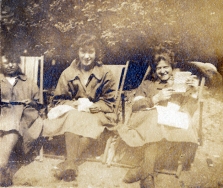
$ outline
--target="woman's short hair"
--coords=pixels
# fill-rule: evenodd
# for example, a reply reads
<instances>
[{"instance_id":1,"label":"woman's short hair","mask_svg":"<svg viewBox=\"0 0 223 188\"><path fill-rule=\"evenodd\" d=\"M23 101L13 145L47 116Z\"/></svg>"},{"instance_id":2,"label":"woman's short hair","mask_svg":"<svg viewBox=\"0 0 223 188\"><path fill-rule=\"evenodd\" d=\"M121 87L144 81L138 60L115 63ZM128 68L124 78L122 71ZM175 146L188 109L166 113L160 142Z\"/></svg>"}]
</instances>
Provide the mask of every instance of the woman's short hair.
<instances>
[{"instance_id":1,"label":"woman's short hair","mask_svg":"<svg viewBox=\"0 0 223 188\"><path fill-rule=\"evenodd\" d=\"M7 60L11 62L20 63L21 62L20 59L20 54L16 52L11 51L7 51L1 50L1 58L4 56ZM2 59L1 60L2 62Z\"/></svg>"},{"instance_id":2,"label":"woman's short hair","mask_svg":"<svg viewBox=\"0 0 223 188\"><path fill-rule=\"evenodd\" d=\"M75 42L72 44L72 48L73 48L75 54L74 54L76 59L80 58L78 56L78 52L80 48L86 46L91 45L95 48L96 52L96 61L100 61L102 58L101 45L99 41L96 36L97 35L94 35L85 33L80 35L79 35Z\"/></svg>"},{"instance_id":3,"label":"woman's short hair","mask_svg":"<svg viewBox=\"0 0 223 188\"><path fill-rule=\"evenodd\" d=\"M174 52L171 52L173 51L162 46L159 46L154 49L153 62L153 67L155 70L157 66L160 61L163 60L167 62L171 65L172 68L175 68L176 62L175 64L174 55L175 55Z\"/></svg>"}]
</instances>

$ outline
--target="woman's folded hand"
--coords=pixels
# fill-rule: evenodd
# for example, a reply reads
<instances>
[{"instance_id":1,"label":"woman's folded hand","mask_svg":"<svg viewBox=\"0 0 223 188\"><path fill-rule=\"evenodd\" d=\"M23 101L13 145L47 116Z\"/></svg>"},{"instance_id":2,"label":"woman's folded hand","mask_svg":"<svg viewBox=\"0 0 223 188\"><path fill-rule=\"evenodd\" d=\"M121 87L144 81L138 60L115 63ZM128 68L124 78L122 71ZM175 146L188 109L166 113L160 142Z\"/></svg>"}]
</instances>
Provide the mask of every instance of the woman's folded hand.
<instances>
[{"instance_id":1,"label":"woman's folded hand","mask_svg":"<svg viewBox=\"0 0 223 188\"><path fill-rule=\"evenodd\" d=\"M189 87L188 86L186 93L185 91L184 96L190 96L194 98L197 98L197 94L198 90L199 81L196 75L192 75L187 79L186 83Z\"/></svg>"},{"instance_id":2,"label":"woman's folded hand","mask_svg":"<svg viewBox=\"0 0 223 188\"><path fill-rule=\"evenodd\" d=\"M161 90L153 97L152 101L153 99L154 104L156 104L161 101L164 101L170 99L172 94L173 94L174 90L171 88L165 88Z\"/></svg>"},{"instance_id":3,"label":"woman's folded hand","mask_svg":"<svg viewBox=\"0 0 223 188\"><path fill-rule=\"evenodd\" d=\"M25 99L19 102L26 104L27 105L29 105L32 101L30 99Z\"/></svg>"},{"instance_id":4,"label":"woman's folded hand","mask_svg":"<svg viewBox=\"0 0 223 188\"><path fill-rule=\"evenodd\" d=\"M188 77L186 81L186 84L192 87L197 88L198 87L199 81L196 75L192 75Z\"/></svg>"},{"instance_id":5,"label":"woman's folded hand","mask_svg":"<svg viewBox=\"0 0 223 188\"><path fill-rule=\"evenodd\" d=\"M79 103L80 105L79 101L75 101L72 103L72 107L76 108L77 110Z\"/></svg>"},{"instance_id":6,"label":"woman's folded hand","mask_svg":"<svg viewBox=\"0 0 223 188\"><path fill-rule=\"evenodd\" d=\"M97 113L101 111L101 109L98 105L94 104L90 107L89 106L90 113Z\"/></svg>"}]
</instances>

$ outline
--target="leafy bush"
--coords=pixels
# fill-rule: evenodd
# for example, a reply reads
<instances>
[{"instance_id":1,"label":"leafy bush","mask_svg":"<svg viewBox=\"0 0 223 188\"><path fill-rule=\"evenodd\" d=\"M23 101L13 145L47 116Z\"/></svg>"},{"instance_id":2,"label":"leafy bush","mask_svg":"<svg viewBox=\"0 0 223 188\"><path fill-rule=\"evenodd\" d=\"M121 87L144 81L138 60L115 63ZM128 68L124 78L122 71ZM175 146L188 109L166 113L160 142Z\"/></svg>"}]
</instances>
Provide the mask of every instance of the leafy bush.
<instances>
[{"instance_id":1,"label":"leafy bush","mask_svg":"<svg viewBox=\"0 0 223 188\"><path fill-rule=\"evenodd\" d=\"M223 18L223 14L221 14L221 8L223 4L222 0L215 0L215 4L204 0L189 0L185 1L165 0L97 0L30 0L22 0L18 2L11 0L3 0L2 9L11 8L8 13L13 12L14 14L8 17L3 17L1 34L6 44L12 43L16 48L22 50L27 49L29 54L44 54L50 58L57 57L69 61L72 57L72 52L70 47L78 34L84 32L96 33L101 39L104 45L107 58L115 61L121 57L124 60L130 58L135 54L147 55L152 47L160 43L171 45L178 55L178 59L188 59L208 61L215 61L215 58L221 56L223 40L222 36L223 28L222 24Z\"/></svg>"}]
</instances>

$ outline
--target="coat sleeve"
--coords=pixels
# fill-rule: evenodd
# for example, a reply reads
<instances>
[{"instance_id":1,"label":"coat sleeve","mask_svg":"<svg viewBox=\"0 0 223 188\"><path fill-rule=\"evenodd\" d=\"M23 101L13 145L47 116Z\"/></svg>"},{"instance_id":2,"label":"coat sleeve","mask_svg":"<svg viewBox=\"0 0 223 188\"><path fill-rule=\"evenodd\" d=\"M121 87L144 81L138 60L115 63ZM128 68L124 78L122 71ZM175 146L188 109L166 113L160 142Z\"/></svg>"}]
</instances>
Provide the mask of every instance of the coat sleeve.
<instances>
[{"instance_id":1,"label":"coat sleeve","mask_svg":"<svg viewBox=\"0 0 223 188\"><path fill-rule=\"evenodd\" d=\"M32 92L31 101L39 102L40 96L40 94L38 86L33 82L30 83L32 88Z\"/></svg>"},{"instance_id":2,"label":"coat sleeve","mask_svg":"<svg viewBox=\"0 0 223 188\"><path fill-rule=\"evenodd\" d=\"M152 99L154 92L154 90L152 82L148 81L145 81L141 83L136 92L135 99L138 97L144 97L138 100L133 101L133 104L132 109L133 111L137 111L141 109L149 108L154 106Z\"/></svg>"},{"instance_id":3,"label":"coat sleeve","mask_svg":"<svg viewBox=\"0 0 223 188\"><path fill-rule=\"evenodd\" d=\"M39 88L36 83L33 83L35 82L29 80L27 84L28 84L31 86L27 88L30 88L31 92L31 95L29 99L30 101L29 105L30 105L38 110L39 110L39 108L44 104L40 103L40 92ZM30 91L27 92L30 93Z\"/></svg>"},{"instance_id":4,"label":"coat sleeve","mask_svg":"<svg viewBox=\"0 0 223 188\"><path fill-rule=\"evenodd\" d=\"M192 117L197 109L198 107L198 99L196 99L190 96L185 96L181 104L181 106L180 111L190 113L188 114Z\"/></svg>"},{"instance_id":5,"label":"coat sleeve","mask_svg":"<svg viewBox=\"0 0 223 188\"><path fill-rule=\"evenodd\" d=\"M64 100L72 100L72 97L70 91L69 93L68 83L68 79L67 81L65 72L63 72L60 77L58 81L58 83L55 90L54 94L53 101Z\"/></svg>"},{"instance_id":6,"label":"coat sleeve","mask_svg":"<svg viewBox=\"0 0 223 188\"><path fill-rule=\"evenodd\" d=\"M99 99L95 104L101 108L101 111L106 113L113 112L114 110L114 106L115 98L114 100L115 94L115 83L114 78L111 72L109 71L108 71L103 78L102 84L100 88L98 89L97 93L101 93L98 95L100 95L98 99Z\"/></svg>"}]
</instances>

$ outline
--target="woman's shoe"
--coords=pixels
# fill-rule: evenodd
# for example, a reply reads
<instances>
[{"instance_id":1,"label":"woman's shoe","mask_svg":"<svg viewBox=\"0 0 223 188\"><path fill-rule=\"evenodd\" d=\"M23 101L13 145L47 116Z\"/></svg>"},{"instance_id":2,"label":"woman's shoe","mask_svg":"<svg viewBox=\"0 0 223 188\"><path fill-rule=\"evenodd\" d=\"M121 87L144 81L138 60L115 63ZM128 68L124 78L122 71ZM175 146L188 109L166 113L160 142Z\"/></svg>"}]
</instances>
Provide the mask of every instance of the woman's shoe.
<instances>
[{"instance_id":1,"label":"woman's shoe","mask_svg":"<svg viewBox=\"0 0 223 188\"><path fill-rule=\"evenodd\" d=\"M64 171L63 176L63 180L67 182L74 181L76 179L77 175L76 170L74 169L68 169Z\"/></svg>"},{"instance_id":2,"label":"woman's shoe","mask_svg":"<svg viewBox=\"0 0 223 188\"><path fill-rule=\"evenodd\" d=\"M54 166L52 170L54 177L58 179L58 180L62 180L63 178L63 170L59 168L56 166Z\"/></svg>"},{"instance_id":3,"label":"woman's shoe","mask_svg":"<svg viewBox=\"0 0 223 188\"><path fill-rule=\"evenodd\" d=\"M123 182L128 183L133 183L138 181L144 178L141 176L143 176L142 172L141 167L139 167L132 169L128 170L128 171L123 179Z\"/></svg>"},{"instance_id":4,"label":"woman's shoe","mask_svg":"<svg viewBox=\"0 0 223 188\"><path fill-rule=\"evenodd\" d=\"M140 188L155 188L154 177L151 175L147 175L149 176L144 179L140 181Z\"/></svg>"},{"instance_id":5,"label":"woman's shoe","mask_svg":"<svg viewBox=\"0 0 223 188\"><path fill-rule=\"evenodd\" d=\"M70 182L68 181L74 181L78 174L78 170L77 166L74 161L67 161L67 160L63 162L58 165L53 169L54 173L54 175L57 179L66 181Z\"/></svg>"}]
</instances>

